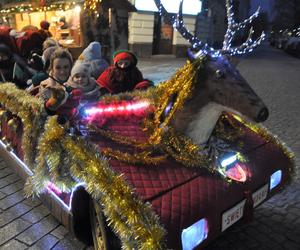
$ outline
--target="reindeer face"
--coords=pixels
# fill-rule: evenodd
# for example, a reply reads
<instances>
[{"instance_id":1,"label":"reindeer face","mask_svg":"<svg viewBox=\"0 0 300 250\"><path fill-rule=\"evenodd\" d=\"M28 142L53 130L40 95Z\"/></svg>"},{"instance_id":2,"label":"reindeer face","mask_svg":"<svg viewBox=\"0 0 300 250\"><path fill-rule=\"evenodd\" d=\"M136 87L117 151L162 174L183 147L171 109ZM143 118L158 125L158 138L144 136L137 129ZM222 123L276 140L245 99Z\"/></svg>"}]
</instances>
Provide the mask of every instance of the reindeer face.
<instances>
[{"instance_id":1,"label":"reindeer face","mask_svg":"<svg viewBox=\"0 0 300 250\"><path fill-rule=\"evenodd\" d=\"M268 116L268 110L265 105L262 101L252 89L244 78L240 74L233 64L225 57L223 56L216 59L212 59L207 62L207 78L205 82L207 93L209 97L209 101L214 102L222 106L224 106L224 110L232 111L237 112L257 122L262 122L266 120Z\"/></svg>"},{"instance_id":2,"label":"reindeer face","mask_svg":"<svg viewBox=\"0 0 300 250\"><path fill-rule=\"evenodd\" d=\"M251 27L247 40L239 46L233 47L232 42L236 32L252 22L252 20L259 15L259 9L251 16L247 19L241 22L234 21L234 9L232 5L232 0L226 0L226 8L228 24L228 28L225 35L222 49L216 50L201 41L189 31L184 24L182 12L183 0L180 1L179 7L179 11L177 15L169 15L160 0L154 0L155 3L161 15L164 15L165 19L173 25L182 36L192 44L192 48L197 51L195 54L189 52L190 59L201 60L201 57L207 56L205 73L202 75L198 74L192 98L186 101L183 108L175 112L173 124L175 128L184 132L200 144L205 143L220 115L223 111L227 111L243 115L257 122L261 122L266 120L268 116L268 110L261 100L254 92L246 81L224 55L238 55L250 52L258 46L264 38L264 32L257 40L253 39L253 30Z\"/></svg>"}]
</instances>

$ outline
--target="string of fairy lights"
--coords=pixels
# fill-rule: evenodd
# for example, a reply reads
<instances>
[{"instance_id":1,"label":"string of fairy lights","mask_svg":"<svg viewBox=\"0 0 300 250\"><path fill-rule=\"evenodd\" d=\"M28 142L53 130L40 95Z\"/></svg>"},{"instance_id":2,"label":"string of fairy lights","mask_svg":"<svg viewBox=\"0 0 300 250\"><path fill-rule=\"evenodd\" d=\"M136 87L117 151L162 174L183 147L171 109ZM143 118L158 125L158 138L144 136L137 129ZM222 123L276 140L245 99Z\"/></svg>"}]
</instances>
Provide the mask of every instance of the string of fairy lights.
<instances>
[{"instance_id":1,"label":"string of fairy lights","mask_svg":"<svg viewBox=\"0 0 300 250\"><path fill-rule=\"evenodd\" d=\"M11 14L15 13L34 12L40 12L56 10L62 10L64 11L72 9L79 4L77 3L79 2L66 2L62 3L52 4L45 6L35 6L31 4L23 4L17 5L7 8L2 8L0 11L1 14Z\"/></svg>"},{"instance_id":2,"label":"string of fairy lights","mask_svg":"<svg viewBox=\"0 0 300 250\"><path fill-rule=\"evenodd\" d=\"M84 2L82 1L65 2L57 3L53 3L43 6L38 6L31 4L21 4L12 6L7 8L3 8L0 10L0 14L5 15L17 13L35 12L54 11L60 10L65 11L73 9L77 6L79 5L80 6L83 2L83 8L93 12L97 12L97 9L98 5L103 1L101 0L85 0Z\"/></svg>"},{"instance_id":3,"label":"string of fairy lights","mask_svg":"<svg viewBox=\"0 0 300 250\"><path fill-rule=\"evenodd\" d=\"M177 29L181 34L192 46L192 48L198 50L193 56L195 58L201 55L208 55L208 54L212 57L219 57L223 54L232 55L230 56L245 54L251 52L264 40L265 36L264 32L255 40L251 39L254 33L252 27L250 30L249 35L246 41L241 45L237 47L232 47L232 42L235 35L237 31L244 28L248 25L251 24L254 19L258 17L260 11L259 7L256 12L247 19L239 23L235 21L234 16L234 11L233 0L226 0L226 7L228 24L228 28L225 35L223 44L223 48L220 50L216 50L208 45L207 43L203 43L200 39L193 35L191 33L184 24L182 16L182 8L183 0L180 1L179 11L176 17L175 14L168 18L167 12L160 0L154 0L158 8L159 14L167 18L169 22L173 23L173 27Z\"/></svg>"}]
</instances>

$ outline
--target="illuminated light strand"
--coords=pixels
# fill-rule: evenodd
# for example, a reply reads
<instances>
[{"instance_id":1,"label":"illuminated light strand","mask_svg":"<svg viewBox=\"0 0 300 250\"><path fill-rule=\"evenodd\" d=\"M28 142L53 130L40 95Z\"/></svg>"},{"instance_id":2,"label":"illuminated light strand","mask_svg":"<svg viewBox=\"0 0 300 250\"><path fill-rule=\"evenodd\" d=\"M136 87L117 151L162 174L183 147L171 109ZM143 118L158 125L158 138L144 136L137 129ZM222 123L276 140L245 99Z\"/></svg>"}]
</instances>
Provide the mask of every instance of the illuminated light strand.
<instances>
[{"instance_id":1,"label":"illuminated light strand","mask_svg":"<svg viewBox=\"0 0 300 250\"><path fill-rule=\"evenodd\" d=\"M0 12L2 14L18 13L25 12L37 12L55 10L63 10L65 11L71 9L77 5L78 5L78 3L72 2L68 3L60 4L52 4L48 6L40 7L34 7L30 4L26 5L20 4L22 5L13 6L15 7L1 9Z\"/></svg>"},{"instance_id":2,"label":"illuminated light strand","mask_svg":"<svg viewBox=\"0 0 300 250\"><path fill-rule=\"evenodd\" d=\"M120 105L116 104L117 105L110 105L104 106L106 105L101 105L98 107L87 108L85 111L86 114L89 115L111 114L116 113L120 114L121 113L134 113L138 111L146 111L146 110L150 105L150 103L146 101L144 101L142 102L132 103Z\"/></svg>"},{"instance_id":3,"label":"illuminated light strand","mask_svg":"<svg viewBox=\"0 0 300 250\"><path fill-rule=\"evenodd\" d=\"M174 14L170 17L166 16L168 14L166 10L163 6L160 0L154 0L159 10L159 14L165 16L169 22L173 23L173 27L177 29L181 34L192 46L192 48L198 50L195 54L190 54L192 58L196 58L202 55L209 55L214 58L220 57L225 54L233 56L234 55L240 55L252 52L265 38L265 34L266 33L262 32L261 36L254 40L252 38L253 33L253 29L251 28L247 39L241 46L232 48L231 45L236 32L241 29L245 29L246 25L252 23L253 20L258 17L260 11L260 7L247 19L239 23L235 22L234 17L233 0L226 0L226 7L227 13L228 27L226 33L224 37L223 48L220 50L216 50L207 44L202 42L187 29L184 24L182 14L182 10L183 0L180 1L179 11L175 18Z\"/></svg>"}]
</instances>

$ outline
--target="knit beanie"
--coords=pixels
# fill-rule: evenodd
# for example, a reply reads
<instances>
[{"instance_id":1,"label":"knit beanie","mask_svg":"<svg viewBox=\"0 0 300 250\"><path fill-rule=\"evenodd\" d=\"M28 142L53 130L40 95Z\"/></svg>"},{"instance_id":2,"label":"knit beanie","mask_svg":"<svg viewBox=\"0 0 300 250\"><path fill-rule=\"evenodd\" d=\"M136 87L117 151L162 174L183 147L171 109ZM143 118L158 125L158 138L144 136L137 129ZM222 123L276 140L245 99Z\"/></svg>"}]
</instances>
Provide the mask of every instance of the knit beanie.
<instances>
[{"instance_id":1,"label":"knit beanie","mask_svg":"<svg viewBox=\"0 0 300 250\"><path fill-rule=\"evenodd\" d=\"M51 38L47 38L43 43L43 50L45 50L50 47L56 46L56 47L60 46L59 44L55 39Z\"/></svg>"},{"instance_id":2,"label":"knit beanie","mask_svg":"<svg viewBox=\"0 0 300 250\"><path fill-rule=\"evenodd\" d=\"M76 62L72 68L70 78L71 76L71 80L73 78L75 74L81 73L85 73L88 77L89 79L90 77L90 65L88 63L84 63L79 61L76 61Z\"/></svg>"},{"instance_id":3,"label":"knit beanie","mask_svg":"<svg viewBox=\"0 0 300 250\"><path fill-rule=\"evenodd\" d=\"M60 48L57 46L53 46L51 47L47 47L49 48L45 49L42 55L42 58L45 66L48 62L49 65L51 56L57 48Z\"/></svg>"},{"instance_id":4,"label":"knit beanie","mask_svg":"<svg viewBox=\"0 0 300 250\"><path fill-rule=\"evenodd\" d=\"M78 60L87 61L95 60L97 59L101 59L101 47L100 43L95 41L90 43L87 48L85 48L79 57Z\"/></svg>"},{"instance_id":5,"label":"knit beanie","mask_svg":"<svg viewBox=\"0 0 300 250\"><path fill-rule=\"evenodd\" d=\"M127 50L118 50L120 51L116 51L113 55L113 61L115 66L119 60L126 60L126 59L130 61L135 67L137 63L137 57L134 55L135 54Z\"/></svg>"}]
</instances>

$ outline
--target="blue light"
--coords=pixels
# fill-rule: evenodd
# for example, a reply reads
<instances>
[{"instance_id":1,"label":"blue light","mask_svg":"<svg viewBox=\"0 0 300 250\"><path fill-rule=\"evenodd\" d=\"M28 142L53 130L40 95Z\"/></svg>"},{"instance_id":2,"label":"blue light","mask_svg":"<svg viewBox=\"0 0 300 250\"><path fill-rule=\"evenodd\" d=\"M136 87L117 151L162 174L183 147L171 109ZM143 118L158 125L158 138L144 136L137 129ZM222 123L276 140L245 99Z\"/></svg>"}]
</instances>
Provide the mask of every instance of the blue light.
<instances>
[{"instance_id":1,"label":"blue light","mask_svg":"<svg viewBox=\"0 0 300 250\"><path fill-rule=\"evenodd\" d=\"M182 249L185 250L191 250L195 248L197 246L204 240L207 238L208 232L207 220L206 219L202 219L200 220L189 227L187 228L182 230L181 238L182 242Z\"/></svg>"},{"instance_id":2,"label":"blue light","mask_svg":"<svg viewBox=\"0 0 300 250\"><path fill-rule=\"evenodd\" d=\"M224 167L225 167L233 163L237 160L237 155L235 155L237 154L233 155L229 157L228 157L221 161L221 166Z\"/></svg>"},{"instance_id":3,"label":"blue light","mask_svg":"<svg viewBox=\"0 0 300 250\"><path fill-rule=\"evenodd\" d=\"M281 181L282 177L282 172L283 171L279 170L277 171L271 175L270 180L270 190L271 190L277 186Z\"/></svg>"}]
</instances>

